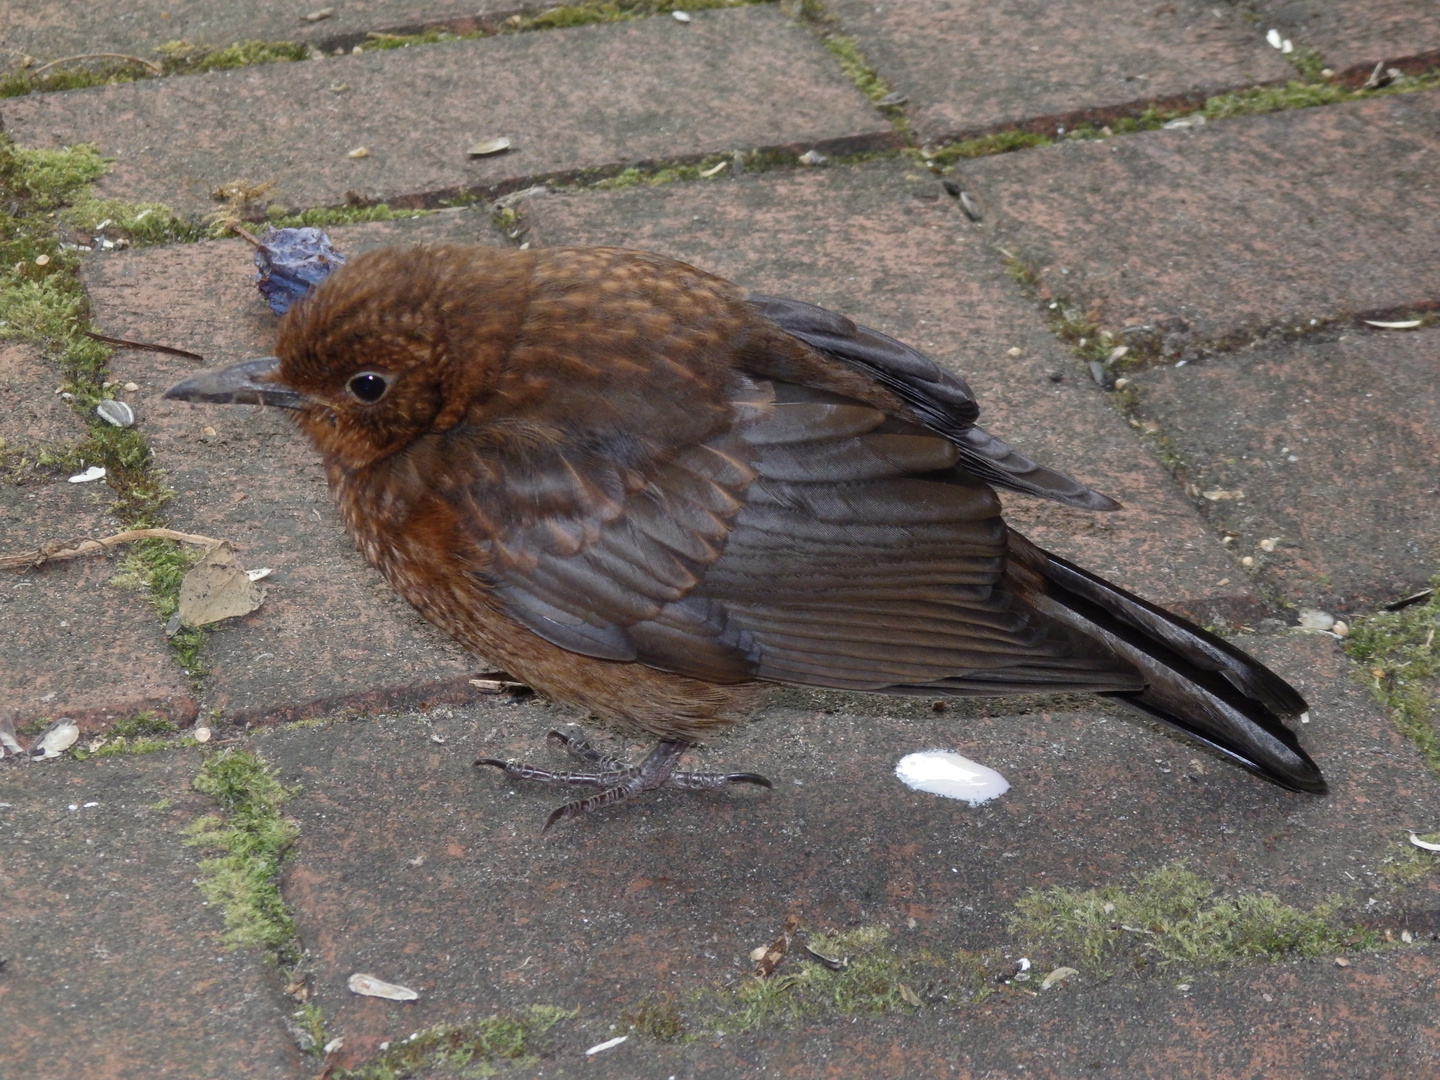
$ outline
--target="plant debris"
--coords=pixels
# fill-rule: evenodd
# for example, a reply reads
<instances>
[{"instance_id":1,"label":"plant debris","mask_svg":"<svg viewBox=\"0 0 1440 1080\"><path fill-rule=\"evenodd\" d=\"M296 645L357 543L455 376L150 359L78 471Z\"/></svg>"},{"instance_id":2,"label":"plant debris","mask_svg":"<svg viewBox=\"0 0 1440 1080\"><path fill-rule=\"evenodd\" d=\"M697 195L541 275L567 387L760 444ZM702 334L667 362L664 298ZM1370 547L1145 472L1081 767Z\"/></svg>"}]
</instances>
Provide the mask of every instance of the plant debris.
<instances>
[{"instance_id":1,"label":"plant debris","mask_svg":"<svg viewBox=\"0 0 1440 1080\"><path fill-rule=\"evenodd\" d=\"M399 984L394 984L365 973L355 973L349 977L347 985L351 992L358 995L375 997L397 1001L418 1001L419 994L414 990Z\"/></svg>"},{"instance_id":2,"label":"plant debris","mask_svg":"<svg viewBox=\"0 0 1440 1080\"><path fill-rule=\"evenodd\" d=\"M243 569L229 542L223 541L208 550L202 558L185 576L180 585L178 615L183 626L197 627L250 613L263 603L266 590Z\"/></svg>"}]
</instances>

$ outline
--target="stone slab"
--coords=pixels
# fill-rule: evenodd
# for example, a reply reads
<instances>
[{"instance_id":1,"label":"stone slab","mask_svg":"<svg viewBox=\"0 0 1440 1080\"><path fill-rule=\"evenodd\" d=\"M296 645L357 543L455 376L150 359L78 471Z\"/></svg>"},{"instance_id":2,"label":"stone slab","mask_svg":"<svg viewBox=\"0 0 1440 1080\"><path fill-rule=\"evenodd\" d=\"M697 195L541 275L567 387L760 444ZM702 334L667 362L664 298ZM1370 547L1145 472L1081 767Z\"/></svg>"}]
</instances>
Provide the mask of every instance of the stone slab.
<instances>
[{"instance_id":1,"label":"stone slab","mask_svg":"<svg viewBox=\"0 0 1440 1080\"><path fill-rule=\"evenodd\" d=\"M1156 5L1150 0L1113 0L1099 5L1078 0L1039 4L1024 0L908 0L904 3L841 0L829 5L886 81L909 98L908 112L922 136L929 141L966 138L1014 127L1050 134L1088 119L1099 124L1120 115L1137 114L1150 102L1197 102L1222 91L1294 78L1294 68L1264 41L1264 28L1249 22L1235 5L1185 0Z\"/></svg>"},{"instance_id":2,"label":"stone slab","mask_svg":"<svg viewBox=\"0 0 1440 1080\"><path fill-rule=\"evenodd\" d=\"M1317 1030L1329 1041L1377 1024L1357 1039L1360 1060L1428 1061L1437 1051L1433 1029L1413 1030L1438 961L1432 947L1359 958L1347 972L1320 962L1196 972L1185 966L1099 983L1087 975L1050 997L992 1000L983 1010L937 1004L921 1018L848 1019L697 1041L680 1052L633 1035L624 1051L586 1063L583 1050L624 1031L620 1014L643 998L670 995L698 1031L706 1025L694 993L745 978L752 948L769 942L792 911L809 931L886 926L900 955L1007 947L1009 911L1028 888L1127 883L1129 875L1178 859L1225 890L1268 891L1303 907L1338 894L1375 927L1429 935L1440 877L1397 891L1378 872L1407 827L1433 820L1438 782L1377 707L1332 640L1298 636L1239 640L1303 687L1315 718L1301 733L1333 785L1327 798L1288 795L1089 699L965 700L938 714L927 702L784 690L756 721L692 755L697 769L757 769L776 789L651 797L538 834L560 795L471 767L474 757L496 755L552 767L566 759L540 744L543 730L573 717L532 698L310 728L268 728L250 745L303 790L288 807L302 831L283 885L311 954L311 988L352 1064L414 1030L547 1004L580 1010L550 1037L545 1074L663 1075L688 1061L698 1075L816 1075L899 1075L932 1052L962 1075L1009 1075L1021 1064L1048 1076L1096 1060L1115 1067L1157 1054L1190 1070L1139 1075L1258 1075L1203 1068L1256 1059L1318 1061ZM998 801L976 808L907 790L892 775L900 755L941 745L999 769L1013 785ZM417 989L421 999L403 1006L348 994L345 980L360 969ZM1266 992L1279 1000L1268 1021L1241 1021ZM1062 950L1033 957L1039 971L1072 958ZM864 1065L888 1054L898 1063L873 1073Z\"/></svg>"},{"instance_id":3,"label":"stone slab","mask_svg":"<svg viewBox=\"0 0 1440 1080\"><path fill-rule=\"evenodd\" d=\"M0 973L0 1075L31 1080L152 1080L228 1080L233 1077L289 1079L302 1074L303 1062L283 1024L285 1006L273 970L253 951L230 951L220 943L221 919L203 903L193 881L200 854L182 845L181 828L213 808L189 786L201 763L198 750L138 756L0 767L0 826L7 850L0 866L0 952L6 960Z\"/></svg>"},{"instance_id":4,"label":"stone slab","mask_svg":"<svg viewBox=\"0 0 1440 1080\"><path fill-rule=\"evenodd\" d=\"M1428 0L1261 0L1253 6L1267 27L1272 26L1296 43L1317 49L1328 66L1348 82L1364 82L1379 61L1406 70L1420 70L1440 63L1440 9Z\"/></svg>"},{"instance_id":5,"label":"stone slab","mask_svg":"<svg viewBox=\"0 0 1440 1080\"><path fill-rule=\"evenodd\" d=\"M294 719L339 707L375 708L468 698L467 680L484 666L418 617L358 555L337 517L317 458L279 412L255 407L204 407L160 400L162 392L197 368L191 360L122 349L110 363L113 376L141 385L131 401L158 465L177 494L166 510L172 527L230 540L246 567L274 567L265 604L249 616L215 625L206 648L206 702L236 721ZM254 287L250 248L241 240L135 250L87 260L85 274L97 329L114 336L176 345L205 355L207 365L217 366L271 350L276 320ZM351 254L385 244L445 239L457 242L503 242L485 215L464 210L415 219L330 230L337 247Z\"/></svg>"},{"instance_id":6,"label":"stone slab","mask_svg":"<svg viewBox=\"0 0 1440 1080\"><path fill-rule=\"evenodd\" d=\"M1194 344L1236 344L1272 329L1436 306L1440 299L1440 264L1432 256L1440 242L1440 92L1432 92L1220 121L1195 129L1159 131L1093 142L1062 144L970 162L962 167L965 180L993 216L995 239L1037 268L1046 289L1089 310L1111 330L1152 325L1164 338L1164 354L1173 359Z\"/></svg>"},{"instance_id":7,"label":"stone slab","mask_svg":"<svg viewBox=\"0 0 1440 1080\"><path fill-rule=\"evenodd\" d=\"M37 569L3 572L0 581L0 715L7 715L22 729L67 715L92 732L148 709L181 724L193 722L198 707L188 679L175 662L145 590L119 587L111 581L121 571L116 556L100 556L47 564ZM101 482L76 486L61 480L46 483L0 484L0 536L4 536L4 554L19 554L56 541L66 543L111 535L125 528L108 513L114 494Z\"/></svg>"},{"instance_id":8,"label":"stone slab","mask_svg":"<svg viewBox=\"0 0 1440 1080\"><path fill-rule=\"evenodd\" d=\"M76 413L56 392L64 380L57 368L27 344L0 343L0 449L13 451L49 445L73 444L86 436L85 424Z\"/></svg>"},{"instance_id":9,"label":"stone slab","mask_svg":"<svg viewBox=\"0 0 1440 1080\"><path fill-rule=\"evenodd\" d=\"M342 3L306 5L278 0L256 0L242 5L208 0L133 0L122 7L76 0L6 0L0 4L0 68L12 68L27 54L42 64L62 57L101 52L121 52L149 57L159 45L178 39L222 48L241 41L305 41L323 49L352 45L370 31L412 32L437 23L469 31L478 28L478 17L536 7L516 0L346 0ZM311 21L303 16L329 8L331 16Z\"/></svg>"},{"instance_id":10,"label":"stone slab","mask_svg":"<svg viewBox=\"0 0 1440 1080\"><path fill-rule=\"evenodd\" d=\"M523 205L536 243L614 244L653 250L693 263L752 289L819 303L915 345L967 379L982 405L981 422L1034 459L1074 475L1124 502L1125 511L1096 515L1021 496L1006 499L1007 516L1037 542L1149 597L1208 622L1250 619L1265 610L1165 471L1143 450L1088 375L1049 335L1033 304L1019 296L985 234L971 226L931 177L909 172L903 162L860 167L533 199Z\"/></svg>"},{"instance_id":11,"label":"stone slab","mask_svg":"<svg viewBox=\"0 0 1440 1080\"><path fill-rule=\"evenodd\" d=\"M37 569L0 573L0 714L24 729L67 715L91 731L148 709L179 723L194 720L197 706L187 678L176 665L145 592L110 584L119 571L118 555L47 564ZM0 555L18 555L57 542L66 544L120 532L124 526L109 513L115 495L105 483L68 484L65 474L52 469L29 469L0 478ZM71 446L86 436L84 421L54 393L63 380L58 368L28 345L0 346L0 443L33 464L39 448Z\"/></svg>"},{"instance_id":12,"label":"stone slab","mask_svg":"<svg viewBox=\"0 0 1440 1080\"><path fill-rule=\"evenodd\" d=\"M1342 612L1371 608L1409 595L1425 585L1440 564L1440 401L1437 377L1440 329L1413 332L1359 331L1272 344L1176 369L1167 367L1143 373L1138 380L1143 396L1138 415L1159 424L1185 462L1186 478L1203 490L1244 491L1245 498L1205 503L1207 515L1217 527L1236 536L1235 554L1253 557L1260 585L1294 604ZM1271 553L1257 546L1265 538L1280 541Z\"/></svg>"},{"instance_id":13,"label":"stone slab","mask_svg":"<svg viewBox=\"0 0 1440 1080\"><path fill-rule=\"evenodd\" d=\"M544 177L759 148L859 150L898 145L898 136L846 77L813 35L770 6L696 13L691 24L658 18L293 63L13 99L2 108L5 127L19 145L50 147L92 141L117 164L95 187L100 195L132 201L159 201L196 217L213 210L212 190L242 177L277 182L276 202L294 207L343 205L355 199L420 205L465 191L495 192ZM470 160L465 151L478 141L504 135L513 141L509 152ZM348 153L363 146L369 155L355 160Z\"/></svg>"}]
</instances>

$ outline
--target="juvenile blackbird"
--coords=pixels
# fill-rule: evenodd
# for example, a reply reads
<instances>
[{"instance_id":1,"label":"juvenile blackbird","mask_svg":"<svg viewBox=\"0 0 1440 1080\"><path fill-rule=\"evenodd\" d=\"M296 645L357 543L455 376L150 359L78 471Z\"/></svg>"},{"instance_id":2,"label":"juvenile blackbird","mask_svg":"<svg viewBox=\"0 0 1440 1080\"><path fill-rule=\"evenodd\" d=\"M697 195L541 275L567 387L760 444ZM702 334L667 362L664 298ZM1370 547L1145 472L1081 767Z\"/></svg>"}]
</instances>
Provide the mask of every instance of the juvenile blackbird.
<instances>
[{"instance_id":1,"label":"juvenile blackbird","mask_svg":"<svg viewBox=\"0 0 1440 1080\"><path fill-rule=\"evenodd\" d=\"M165 397L196 402L265 404L287 409L322 456L343 521L363 553L427 619L547 696L641 728L662 740L641 766L631 768L577 739L561 739L591 770L557 774L485 758L515 776L595 785L601 793L560 807L546 824L662 786L711 787L763 777L677 773L686 746L745 717L765 682L931 697L1088 691L1109 697L1186 734L1262 777L1291 790L1324 793L1323 777L1285 722L1304 715L1307 705L1285 681L1227 642L1035 546L1002 522L996 486L1099 512L1119 508L1113 500L1027 459L975 424L979 409L968 386L904 344L810 304L753 294L678 261L627 249L434 247L376 250L342 266L281 322L274 355L199 374L168 390Z\"/></svg>"}]
</instances>

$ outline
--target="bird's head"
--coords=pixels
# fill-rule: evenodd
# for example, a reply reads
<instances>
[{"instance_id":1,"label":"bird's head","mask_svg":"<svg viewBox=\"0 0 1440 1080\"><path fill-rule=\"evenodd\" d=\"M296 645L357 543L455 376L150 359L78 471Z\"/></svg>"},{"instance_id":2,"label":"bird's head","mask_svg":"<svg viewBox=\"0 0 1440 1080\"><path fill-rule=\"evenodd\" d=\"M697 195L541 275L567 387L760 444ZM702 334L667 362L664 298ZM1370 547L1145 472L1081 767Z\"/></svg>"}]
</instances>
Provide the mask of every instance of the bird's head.
<instances>
[{"instance_id":1,"label":"bird's head","mask_svg":"<svg viewBox=\"0 0 1440 1080\"><path fill-rule=\"evenodd\" d=\"M286 315L279 328L274 354L199 373L165 391L165 398L202 403L267 405L291 410L298 425L327 459L347 469L360 469L395 453L422 436L455 426L494 383L518 327L524 305L520 300L530 265L526 252L484 247L389 248L359 256L340 268Z\"/></svg>"}]
</instances>

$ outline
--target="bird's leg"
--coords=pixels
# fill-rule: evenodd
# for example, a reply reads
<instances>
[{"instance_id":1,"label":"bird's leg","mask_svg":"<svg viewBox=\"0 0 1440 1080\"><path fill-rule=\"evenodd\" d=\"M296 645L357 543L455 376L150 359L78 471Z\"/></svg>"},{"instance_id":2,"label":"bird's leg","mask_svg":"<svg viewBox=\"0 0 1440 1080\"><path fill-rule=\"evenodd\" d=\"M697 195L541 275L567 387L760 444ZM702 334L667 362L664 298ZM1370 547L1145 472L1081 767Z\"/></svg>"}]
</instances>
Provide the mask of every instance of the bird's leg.
<instances>
[{"instance_id":1,"label":"bird's leg","mask_svg":"<svg viewBox=\"0 0 1440 1080\"><path fill-rule=\"evenodd\" d=\"M624 801L662 787L675 787L687 790L711 790L733 783L752 783L769 788L773 786L765 777L752 773L692 773L675 771L679 760L690 744L683 740L663 740L639 766L632 766L600 750L582 736L569 736L553 730L548 734L560 743L565 750L580 760L600 768L600 772L552 771L491 758L478 759L474 764L493 766L518 779L601 787L605 789L595 795L563 805L550 815L541 833L548 831L556 822Z\"/></svg>"}]
</instances>

